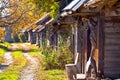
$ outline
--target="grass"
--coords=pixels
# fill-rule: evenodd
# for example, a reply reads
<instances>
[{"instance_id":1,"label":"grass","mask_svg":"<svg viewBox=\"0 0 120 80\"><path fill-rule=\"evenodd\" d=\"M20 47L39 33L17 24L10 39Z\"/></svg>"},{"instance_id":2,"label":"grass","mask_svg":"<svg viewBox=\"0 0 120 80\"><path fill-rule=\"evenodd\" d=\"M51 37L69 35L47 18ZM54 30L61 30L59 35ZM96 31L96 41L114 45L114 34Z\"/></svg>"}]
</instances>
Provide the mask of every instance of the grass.
<instances>
[{"instance_id":1,"label":"grass","mask_svg":"<svg viewBox=\"0 0 120 80\"><path fill-rule=\"evenodd\" d=\"M3 57L5 52L6 52L7 48L9 45L10 44L6 42L4 43L0 43L0 63L4 62L3 61Z\"/></svg>"},{"instance_id":2,"label":"grass","mask_svg":"<svg viewBox=\"0 0 120 80\"><path fill-rule=\"evenodd\" d=\"M38 79L41 80L69 80L67 79L67 75L65 71L65 70L54 69L52 70L43 70L45 69L41 68L41 65L38 71ZM40 63L44 63L43 62L42 58L44 57L39 50L35 49L33 51L32 49L29 53L31 56L36 57L39 59Z\"/></svg>"},{"instance_id":3,"label":"grass","mask_svg":"<svg viewBox=\"0 0 120 80\"><path fill-rule=\"evenodd\" d=\"M40 74L39 79L42 80L67 80L67 76L64 70L48 70L44 71Z\"/></svg>"},{"instance_id":4,"label":"grass","mask_svg":"<svg viewBox=\"0 0 120 80\"><path fill-rule=\"evenodd\" d=\"M33 49L29 51L29 54L34 57L38 57L38 56L40 53L41 52L37 49Z\"/></svg>"},{"instance_id":5,"label":"grass","mask_svg":"<svg viewBox=\"0 0 120 80\"><path fill-rule=\"evenodd\" d=\"M4 49L0 48L0 63L4 62L3 61L3 59L4 53L7 51Z\"/></svg>"},{"instance_id":6,"label":"grass","mask_svg":"<svg viewBox=\"0 0 120 80\"><path fill-rule=\"evenodd\" d=\"M0 75L0 80L18 80L19 79L20 71L26 66L27 62L27 61L24 56L23 57L22 51L14 51L12 54L12 55L14 59L14 63L10 65L8 69L7 69L1 74Z\"/></svg>"}]
</instances>

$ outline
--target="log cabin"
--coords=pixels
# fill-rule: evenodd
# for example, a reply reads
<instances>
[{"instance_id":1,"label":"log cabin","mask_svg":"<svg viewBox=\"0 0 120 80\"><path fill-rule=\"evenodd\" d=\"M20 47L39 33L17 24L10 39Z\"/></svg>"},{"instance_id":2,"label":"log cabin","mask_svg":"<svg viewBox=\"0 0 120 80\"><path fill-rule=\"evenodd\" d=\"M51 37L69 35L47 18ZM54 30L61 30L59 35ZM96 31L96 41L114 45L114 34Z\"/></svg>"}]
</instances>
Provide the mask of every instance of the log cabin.
<instances>
[{"instance_id":1,"label":"log cabin","mask_svg":"<svg viewBox=\"0 0 120 80\"><path fill-rule=\"evenodd\" d=\"M62 10L60 15L60 19L56 22L61 25L71 25L69 26L71 29L71 41L74 45L73 44L74 56L74 63L72 64L66 64L66 72L67 70L69 80L81 80L85 79L92 80L101 79L105 78L116 79L120 78L120 50L119 52L120 48L120 0L73 0L64 8Z\"/></svg>"}]
</instances>

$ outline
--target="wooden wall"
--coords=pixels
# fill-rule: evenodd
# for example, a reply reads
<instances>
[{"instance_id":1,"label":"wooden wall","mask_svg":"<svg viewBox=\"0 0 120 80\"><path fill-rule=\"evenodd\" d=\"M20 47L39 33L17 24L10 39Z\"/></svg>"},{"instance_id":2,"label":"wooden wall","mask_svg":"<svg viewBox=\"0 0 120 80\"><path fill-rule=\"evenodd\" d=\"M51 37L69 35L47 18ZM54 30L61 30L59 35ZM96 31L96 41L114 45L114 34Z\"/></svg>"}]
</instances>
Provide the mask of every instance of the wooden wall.
<instances>
[{"instance_id":1,"label":"wooden wall","mask_svg":"<svg viewBox=\"0 0 120 80\"><path fill-rule=\"evenodd\" d=\"M117 22L111 18L112 19L107 19L106 18L104 27L105 37L105 45L104 52L105 50L104 55L104 73L105 77L111 77L113 78L120 77L120 21L117 21Z\"/></svg>"}]
</instances>

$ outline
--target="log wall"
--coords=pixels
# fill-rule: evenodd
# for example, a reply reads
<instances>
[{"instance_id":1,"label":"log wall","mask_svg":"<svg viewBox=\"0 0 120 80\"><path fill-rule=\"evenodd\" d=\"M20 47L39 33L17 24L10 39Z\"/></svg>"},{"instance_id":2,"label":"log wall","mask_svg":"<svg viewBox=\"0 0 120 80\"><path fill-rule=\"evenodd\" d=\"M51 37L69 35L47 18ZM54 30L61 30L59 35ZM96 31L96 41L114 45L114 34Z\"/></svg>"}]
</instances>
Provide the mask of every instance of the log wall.
<instances>
[{"instance_id":1,"label":"log wall","mask_svg":"<svg viewBox=\"0 0 120 80\"><path fill-rule=\"evenodd\" d=\"M110 77L115 78L120 77L120 23L119 22L111 21L105 21L104 29L105 35L105 45L104 52L105 50L104 55L104 73L105 77Z\"/></svg>"}]
</instances>

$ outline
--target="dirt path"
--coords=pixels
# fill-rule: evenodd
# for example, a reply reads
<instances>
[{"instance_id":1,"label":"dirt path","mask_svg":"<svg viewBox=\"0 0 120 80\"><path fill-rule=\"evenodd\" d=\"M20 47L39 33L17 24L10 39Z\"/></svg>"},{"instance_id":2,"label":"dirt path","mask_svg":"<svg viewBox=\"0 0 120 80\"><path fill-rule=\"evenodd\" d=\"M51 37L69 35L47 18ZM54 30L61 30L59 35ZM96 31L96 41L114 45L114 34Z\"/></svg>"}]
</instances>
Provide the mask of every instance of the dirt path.
<instances>
[{"instance_id":1,"label":"dirt path","mask_svg":"<svg viewBox=\"0 0 120 80\"><path fill-rule=\"evenodd\" d=\"M31 56L27 53L24 53L24 55L28 61L28 65L22 70L20 80L37 80L36 75L38 74L36 74L39 67L39 61L35 58Z\"/></svg>"},{"instance_id":2,"label":"dirt path","mask_svg":"<svg viewBox=\"0 0 120 80\"><path fill-rule=\"evenodd\" d=\"M4 56L4 64L3 62L0 66L0 73L2 73L12 62L13 64L13 57L11 56L11 52L6 52Z\"/></svg>"}]
</instances>

